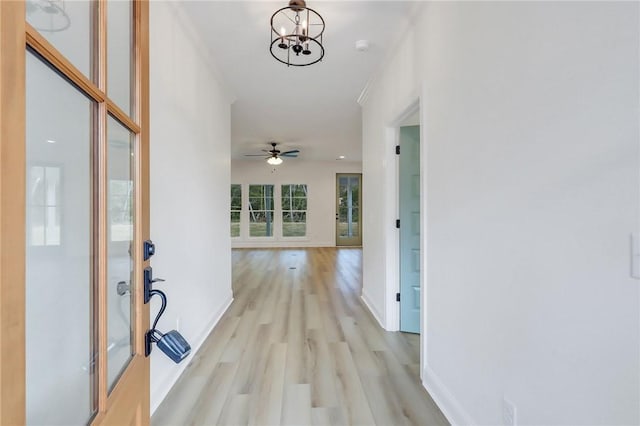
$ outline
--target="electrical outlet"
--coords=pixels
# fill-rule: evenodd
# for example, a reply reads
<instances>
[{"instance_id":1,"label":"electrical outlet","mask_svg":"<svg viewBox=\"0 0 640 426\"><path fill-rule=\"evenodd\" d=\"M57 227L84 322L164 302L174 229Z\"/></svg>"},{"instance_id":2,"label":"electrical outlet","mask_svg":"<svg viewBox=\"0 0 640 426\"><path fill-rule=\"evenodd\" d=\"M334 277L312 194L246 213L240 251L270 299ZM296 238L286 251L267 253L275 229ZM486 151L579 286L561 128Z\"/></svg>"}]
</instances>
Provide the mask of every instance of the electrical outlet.
<instances>
[{"instance_id":1,"label":"electrical outlet","mask_svg":"<svg viewBox=\"0 0 640 426\"><path fill-rule=\"evenodd\" d=\"M502 412L503 422L504 426L517 426L517 412L515 404L514 404L505 398L503 398Z\"/></svg>"}]
</instances>

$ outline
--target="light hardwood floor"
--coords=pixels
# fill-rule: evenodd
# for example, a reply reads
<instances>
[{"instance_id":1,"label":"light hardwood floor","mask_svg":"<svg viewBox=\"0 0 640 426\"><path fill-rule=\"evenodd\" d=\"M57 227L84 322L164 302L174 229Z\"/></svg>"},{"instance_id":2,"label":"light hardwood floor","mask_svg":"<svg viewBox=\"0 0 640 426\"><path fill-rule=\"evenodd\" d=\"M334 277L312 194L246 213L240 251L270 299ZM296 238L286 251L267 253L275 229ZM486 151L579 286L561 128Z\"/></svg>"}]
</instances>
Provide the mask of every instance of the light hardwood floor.
<instances>
[{"instance_id":1,"label":"light hardwood floor","mask_svg":"<svg viewBox=\"0 0 640 426\"><path fill-rule=\"evenodd\" d=\"M235 300L154 415L152 425L376 425L447 425L447 421L421 385L419 378L419 335L383 331L360 300L362 270L361 249L314 248L304 249L233 250L233 287Z\"/></svg>"}]
</instances>

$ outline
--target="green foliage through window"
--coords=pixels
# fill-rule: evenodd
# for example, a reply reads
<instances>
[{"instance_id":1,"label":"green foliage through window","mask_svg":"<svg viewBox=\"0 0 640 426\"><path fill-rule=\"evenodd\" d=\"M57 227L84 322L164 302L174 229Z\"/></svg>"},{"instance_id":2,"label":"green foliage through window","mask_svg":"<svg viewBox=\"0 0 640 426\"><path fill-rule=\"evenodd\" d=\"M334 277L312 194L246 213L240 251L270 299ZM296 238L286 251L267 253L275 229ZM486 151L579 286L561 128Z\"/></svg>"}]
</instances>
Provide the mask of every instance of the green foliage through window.
<instances>
[{"instance_id":1,"label":"green foliage through window","mask_svg":"<svg viewBox=\"0 0 640 426\"><path fill-rule=\"evenodd\" d=\"M231 227L230 231L231 237L240 237L240 221L242 206L242 188L240 184L231 184L230 198L231 210L230 219Z\"/></svg>"},{"instance_id":2,"label":"green foliage through window","mask_svg":"<svg viewBox=\"0 0 640 426\"><path fill-rule=\"evenodd\" d=\"M307 197L307 184L288 184L281 186L282 228L282 233L283 237L302 237L306 236Z\"/></svg>"},{"instance_id":3,"label":"green foliage through window","mask_svg":"<svg viewBox=\"0 0 640 426\"><path fill-rule=\"evenodd\" d=\"M252 237L273 237L274 200L274 185L249 185L249 235Z\"/></svg>"}]
</instances>

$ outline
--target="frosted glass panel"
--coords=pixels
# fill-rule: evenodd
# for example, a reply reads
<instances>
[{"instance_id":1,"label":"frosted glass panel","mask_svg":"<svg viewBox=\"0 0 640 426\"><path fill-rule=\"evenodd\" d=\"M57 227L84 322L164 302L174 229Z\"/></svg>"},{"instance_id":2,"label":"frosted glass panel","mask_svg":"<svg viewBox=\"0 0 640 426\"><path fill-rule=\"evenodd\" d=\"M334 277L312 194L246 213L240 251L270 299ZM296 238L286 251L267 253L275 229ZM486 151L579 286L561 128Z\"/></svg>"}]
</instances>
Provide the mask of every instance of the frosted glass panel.
<instances>
[{"instance_id":1,"label":"frosted glass panel","mask_svg":"<svg viewBox=\"0 0 640 426\"><path fill-rule=\"evenodd\" d=\"M132 332L131 328L132 308L131 285L133 278L133 260L129 253L133 242L134 193L133 180L134 175L133 160L133 135L113 118L109 116L107 131L108 143L107 172L108 192L109 233L107 290L108 310L108 385L111 390L132 356Z\"/></svg>"},{"instance_id":2,"label":"frosted glass panel","mask_svg":"<svg viewBox=\"0 0 640 426\"><path fill-rule=\"evenodd\" d=\"M107 95L126 113L131 115L132 67L132 44L133 40L132 33L133 11L132 2L128 0L112 0L107 2L107 20L108 26L107 30L108 48L108 82Z\"/></svg>"},{"instance_id":3,"label":"frosted glass panel","mask_svg":"<svg viewBox=\"0 0 640 426\"><path fill-rule=\"evenodd\" d=\"M28 23L32 26L57 49L76 67L91 80L94 76L92 72L93 56L93 33L95 18L95 3L85 0L26 0L26 14Z\"/></svg>"},{"instance_id":4,"label":"frosted glass panel","mask_svg":"<svg viewBox=\"0 0 640 426\"><path fill-rule=\"evenodd\" d=\"M26 242L26 401L27 423L35 425L61 425L86 424L95 410L95 388L94 384L96 361L93 329L92 292L94 288L91 263L91 226L92 186L91 157L92 133L91 128L93 103L32 54L27 54L26 67L26 154L27 160L26 193Z\"/></svg>"}]
</instances>

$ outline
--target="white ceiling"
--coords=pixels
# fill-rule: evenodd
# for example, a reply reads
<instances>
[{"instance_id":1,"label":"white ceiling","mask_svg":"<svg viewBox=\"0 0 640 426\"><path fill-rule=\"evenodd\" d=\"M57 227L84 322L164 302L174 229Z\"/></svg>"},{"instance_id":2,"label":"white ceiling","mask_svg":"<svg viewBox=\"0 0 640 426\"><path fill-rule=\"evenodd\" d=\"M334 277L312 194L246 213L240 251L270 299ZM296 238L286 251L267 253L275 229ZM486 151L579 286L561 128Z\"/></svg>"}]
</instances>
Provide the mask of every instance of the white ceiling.
<instances>
[{"instance_id":1,"label":"white ceiling","mask_svg":"<svg viewBox=\"0 0 640 426\"><path fill-rule=\"evenodd\" d=\"M406 25L417 2L405 1L334 1L308 0L307 5L322 15L326 23L324 43L326 53L322 62L306 67L289 67L276 61L269 52L270 36L269 22L274 11L287 5L289 1L184 1L184 8L209 47L224 80L230 86L236 100L232 107L232 159L247 159L243 154L257 154L272 140L282 143L281 150L301 149L300 160L334 160L343 154L346 161L361 161L361 115L357 99L372 75L381 64L389 49L393 48ZM362 39L369 40L370 46L368 52L357 52L355 42Z\"/></svg>"}]
</instances>

